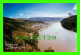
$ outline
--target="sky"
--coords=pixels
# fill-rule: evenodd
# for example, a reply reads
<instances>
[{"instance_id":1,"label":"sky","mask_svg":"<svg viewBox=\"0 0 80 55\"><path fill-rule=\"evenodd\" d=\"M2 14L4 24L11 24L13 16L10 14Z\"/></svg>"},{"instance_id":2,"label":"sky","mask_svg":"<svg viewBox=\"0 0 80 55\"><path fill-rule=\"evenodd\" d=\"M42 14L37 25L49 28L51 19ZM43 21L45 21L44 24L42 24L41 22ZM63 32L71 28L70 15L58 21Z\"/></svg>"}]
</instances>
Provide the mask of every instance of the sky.
<instances>
[{"instance_id":1,"label":"sky","mask_svg":"<svg viewBox=\"0 0 80 55\"><path fill-rule=\"evenodd\" d=\"M4 3L3 7L4 15L3 13L4 17L17 18L24 18L37 17L67 17L70 15L68 14L76 15L77 8L77 4L75 3Z\"/></svg>"}]
</instances>

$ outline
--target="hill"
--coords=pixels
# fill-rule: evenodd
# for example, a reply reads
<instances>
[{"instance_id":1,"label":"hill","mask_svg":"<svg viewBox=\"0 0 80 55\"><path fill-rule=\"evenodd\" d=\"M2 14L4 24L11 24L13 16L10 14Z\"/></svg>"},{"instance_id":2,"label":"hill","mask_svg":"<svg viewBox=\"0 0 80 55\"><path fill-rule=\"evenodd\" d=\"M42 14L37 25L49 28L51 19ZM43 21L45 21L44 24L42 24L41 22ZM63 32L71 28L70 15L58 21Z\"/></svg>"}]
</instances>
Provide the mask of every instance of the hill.
<instances>
[{"instance_id":1,"label":"hill","mask_svg":"<svg viewBox=\"0 0 80 55\"><path fill-rule=\"evenodd\" d=\"M75 16L71 16L62 20L61 23L62 27L66 28L67 29L72 31L77 32L77 15L73 15Z\"/></svg>"},{"instance_id":2,"label":"hill","mask_svg":"<svg viewBox=\"0 0 80 55\"><path fill-rule=\"evenodd\" d=\"M21 18L21 20L24 20L28 19L32 20L41 21L52 22L61 21L65 18L57 17L33 17L31 18Z\"/></svg>"},{"instance_id":3,"label":"hill","mask_svg":"<svg viewBox=\"0 0 80 55\"><path fill-rule=\"evenodd\" d=\"M5 52L33 52L34 49L36 52L41 50L38 49L37 44L39 42L37 40L32 40L32 39L30 39L32 35L34 36L34 38L36 38L36 35L39 35L37 30L33 28L30 28L33 24L36 24L36 23L43 23L44 22L32 21L32 20L26 20L24 21L24 20L19 20L19 19L11 19L12 18L4 17L4 37L3 38L4 38L4 50ZM23 36L27 36L29 38L29 40L28 39L23 39L21 40L18 38L18 36L24 37ZM17 44L17 46L16 46L17 48L14 47L15 44ZM22 49L19 49L19 48L23 47ZM7 49L7 48L10 48L10 49ZM10 46L9 44L11 44ZM31 34L33 34L31 35ZM25 47L25 49L24 48ZM14 48L13 47L14 47Z\"/></svg>"}]
</instances>

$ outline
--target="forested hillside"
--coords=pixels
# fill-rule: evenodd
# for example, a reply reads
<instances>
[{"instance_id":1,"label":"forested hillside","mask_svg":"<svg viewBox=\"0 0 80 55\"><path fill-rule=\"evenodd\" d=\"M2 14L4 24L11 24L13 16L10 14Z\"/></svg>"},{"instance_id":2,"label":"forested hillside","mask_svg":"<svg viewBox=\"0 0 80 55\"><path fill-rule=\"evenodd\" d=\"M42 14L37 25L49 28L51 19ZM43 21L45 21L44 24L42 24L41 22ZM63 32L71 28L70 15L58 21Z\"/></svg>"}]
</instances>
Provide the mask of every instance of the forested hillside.
<instances>
[{"instance_id":1,"label":"forested hillside","mask_svg":"<svg viewBox=\"0 0 80 55\"><path fill-rule=\"evenodd\" d=\"M77 30L77 15L75 15L70 17L69 17L62 20L61 23L63 27L69 30L76 32Z\"/></svg>"}]
</instances>

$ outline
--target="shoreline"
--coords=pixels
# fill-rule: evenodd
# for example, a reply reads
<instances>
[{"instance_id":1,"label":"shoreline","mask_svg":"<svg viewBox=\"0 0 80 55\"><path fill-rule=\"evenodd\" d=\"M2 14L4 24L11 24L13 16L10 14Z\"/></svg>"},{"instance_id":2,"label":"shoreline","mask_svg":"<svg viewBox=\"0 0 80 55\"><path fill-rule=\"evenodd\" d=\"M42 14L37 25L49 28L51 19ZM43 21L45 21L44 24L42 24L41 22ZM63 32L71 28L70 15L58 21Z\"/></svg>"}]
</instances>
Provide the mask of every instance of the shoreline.
<instances>
[{"instance_id":1,"label":"shoreline","mask_svg":"<svg viewBox=\"0 0 80 55\"><path fill-rule=\"evenodd\" d=\"M46 27L42 28L39 30L37 31L39 32L51 26L51 24L50 24Z\"/></svg>"}]
</instances>

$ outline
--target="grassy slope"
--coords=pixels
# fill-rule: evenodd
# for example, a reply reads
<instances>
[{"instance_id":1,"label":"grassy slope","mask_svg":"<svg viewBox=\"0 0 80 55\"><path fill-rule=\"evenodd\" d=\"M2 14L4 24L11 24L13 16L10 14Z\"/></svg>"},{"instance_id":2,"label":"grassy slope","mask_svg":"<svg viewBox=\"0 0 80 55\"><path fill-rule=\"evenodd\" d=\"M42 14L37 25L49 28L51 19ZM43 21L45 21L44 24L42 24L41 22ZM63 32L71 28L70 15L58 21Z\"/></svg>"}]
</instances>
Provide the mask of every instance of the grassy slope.
<instances>
[{"instance_id":1,"label":"grassy slope","mask_svg":"<svg viewBox=\"0 0 80 55\"><path fill-rule=\"evenodd\" d=\"M27 47L26 46L28 47L24 50L23 49L23 53L25 51L33 51L34 48L37 52L38 50L38 49L36 45L37 44L37 40L21 40L17 39L17 36L21 35L24 36L29 36L30 38L30 33L35 32L33 33L34 37L35 35L39 35L38 34L37 30L35 30L27 27L30 26L36 23L35 21L25 21L17 19L13 19L5 17L4 18L4 43L7 44L11 44L9 43L14 44L18 44L18 47L23 46ZM6 47L4 44L4 48L5 48L4 51L22 51L18 49L19 50L12 50L14 49L10 50L7 50L5 47ZM33 47L32 48L32 46L33 46Z\"/></svg>"}]
</instances>

